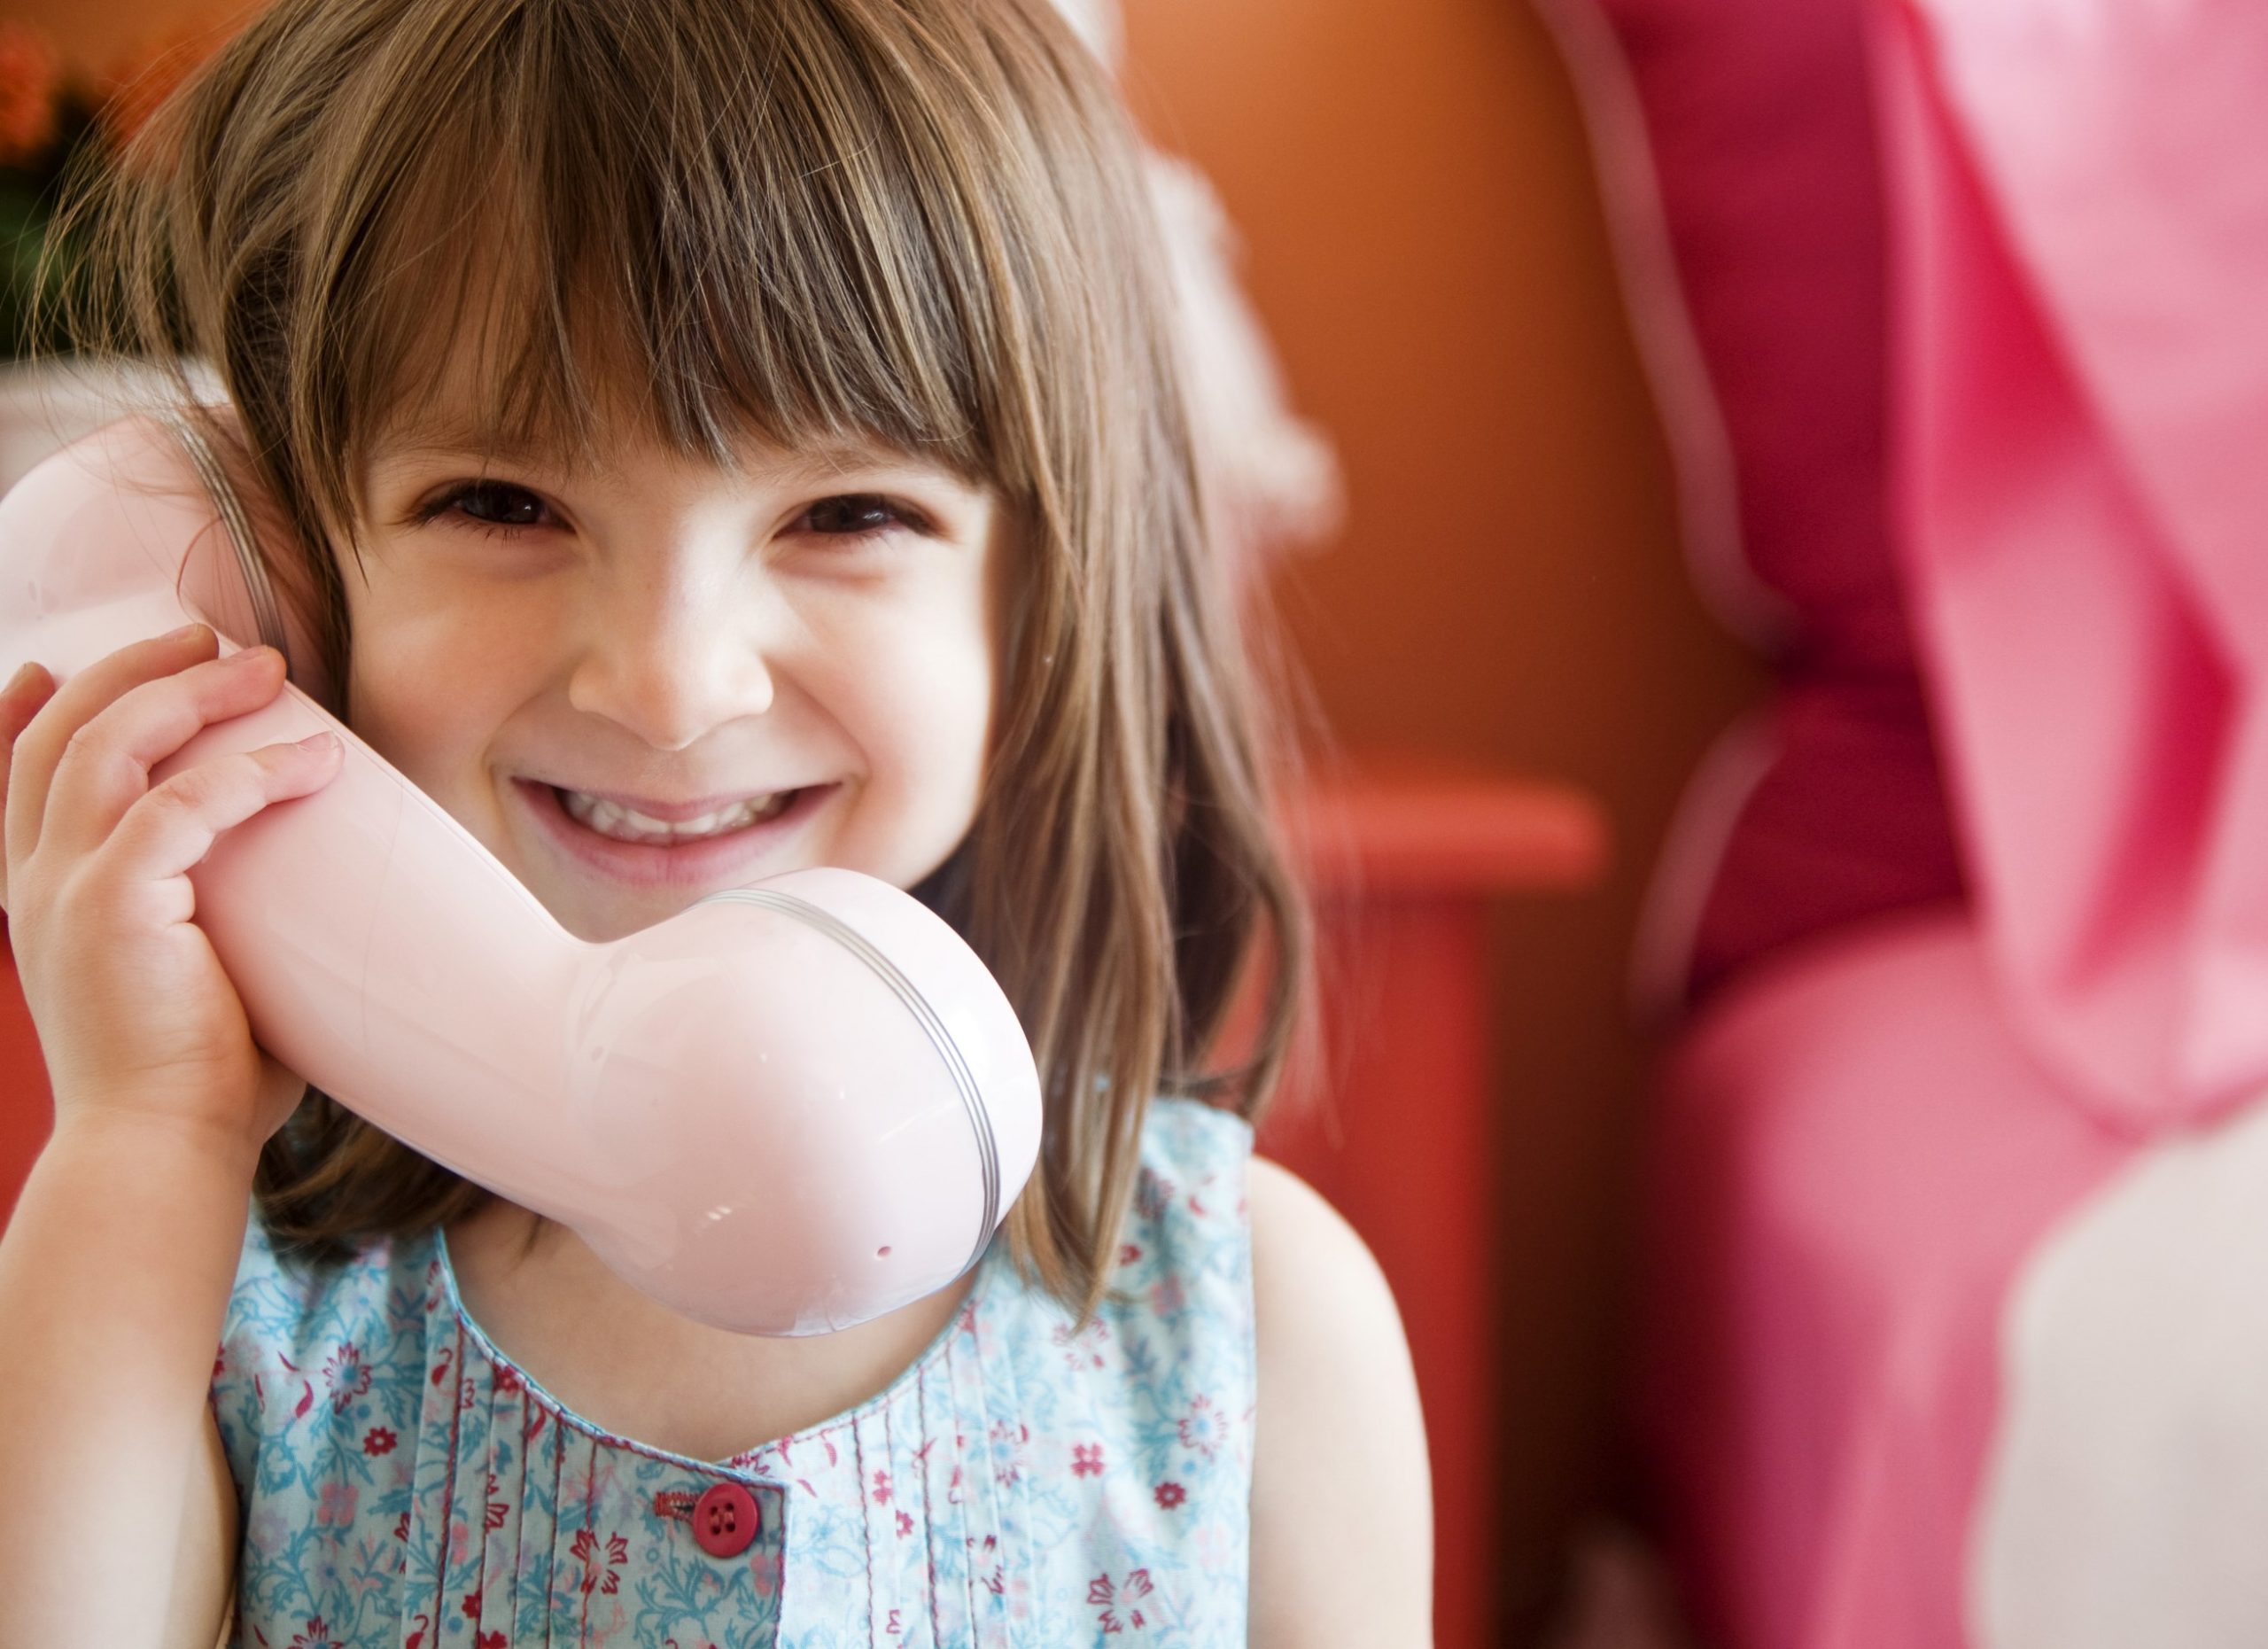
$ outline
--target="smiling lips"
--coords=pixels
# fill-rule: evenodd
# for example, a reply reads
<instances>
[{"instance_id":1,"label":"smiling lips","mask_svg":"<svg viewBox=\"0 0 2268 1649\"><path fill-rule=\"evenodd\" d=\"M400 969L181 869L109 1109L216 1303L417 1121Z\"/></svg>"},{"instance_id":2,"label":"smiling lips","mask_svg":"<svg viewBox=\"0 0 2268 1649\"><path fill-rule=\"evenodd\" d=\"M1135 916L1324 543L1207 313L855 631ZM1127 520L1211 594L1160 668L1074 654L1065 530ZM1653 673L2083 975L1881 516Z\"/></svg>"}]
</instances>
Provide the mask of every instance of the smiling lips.
<instances>
[{"instance_id":1,"label":"smiling lips","mask_svg":"<svg viewBox=\"0 0 2268 1649\"><path fill-rule=\"evenodd\" d=\"M799 793L792 789L756 796L680 821L666 821L601 796L559 788L557 792L563 808L573 820L596 833L617 840L659 846L726 834L780 815Z\"/></svg>"}]
</instances>

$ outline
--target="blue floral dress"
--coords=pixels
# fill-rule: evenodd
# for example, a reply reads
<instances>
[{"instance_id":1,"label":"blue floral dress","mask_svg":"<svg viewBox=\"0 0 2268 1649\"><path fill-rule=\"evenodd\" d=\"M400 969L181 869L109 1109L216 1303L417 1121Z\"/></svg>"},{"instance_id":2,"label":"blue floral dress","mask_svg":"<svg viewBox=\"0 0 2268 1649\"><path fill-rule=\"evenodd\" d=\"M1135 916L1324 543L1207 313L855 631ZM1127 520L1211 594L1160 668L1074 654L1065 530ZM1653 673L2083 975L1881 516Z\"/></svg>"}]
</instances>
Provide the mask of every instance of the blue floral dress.
<instances>
[{"instance_id":1,"label":"blue floral dress","mask_svg":"<svg viewBox=\"0 0 2268 1649\"><path fill-rule=\"evenodd\" d=\"M282 1649L505 1649L509 1645L1240 1645L1245 1641L1254 1367L1246 1124L1192 1101L1158 1101L1146 1123L1140 1178L1107 1304L1086 1329L1022 1280L996 1242L956 1319L885 1391L839 1417L718 1464L696 1461L605 1432L560 1404L504 1357L465 1312L439 1233L374 1245L343 1269L320 1276L282 1264L254 1219L229 1310L212 1396L243 1514L233 1644Z\"/></svg>"}]
</instances>

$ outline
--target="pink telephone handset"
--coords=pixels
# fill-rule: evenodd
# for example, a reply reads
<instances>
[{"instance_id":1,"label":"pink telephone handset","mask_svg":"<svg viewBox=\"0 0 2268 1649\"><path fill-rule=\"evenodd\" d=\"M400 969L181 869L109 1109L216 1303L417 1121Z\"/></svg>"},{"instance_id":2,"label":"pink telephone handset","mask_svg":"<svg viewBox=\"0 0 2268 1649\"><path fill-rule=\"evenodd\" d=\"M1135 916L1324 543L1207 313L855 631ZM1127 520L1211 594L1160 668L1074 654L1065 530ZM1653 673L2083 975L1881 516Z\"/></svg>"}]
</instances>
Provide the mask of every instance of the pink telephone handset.
<instances>
[{"instance_id":1,"label":"pink telephone handset","mask_svg":"<svg viewBox=\"0 0 2268 1649\"><path fill-rule=\"evenodd\" d=\"M206 728L151 775L327 728L345 739L344 767L323 790L271 807L226 833L192 874L198 920L236 986L257 1040L298 1074L439 1163L578 1232L621 1277L682 1314L727 1329L769 1335L824 1332L870 1319L947 1286L977 1261L1032 1169L1040 1135L1039 1082L1019 1022L998 984L948 924L895 886L844 869L807 869L704 898L664 922L606 945L574 937L466 829L295 686L260 711ZM35 657L59 680L120 647L198 618L214 626L227 652L254 638L278 646L301 680L313 653L249 552L252 520L198 432L185 422L136 416L52 455L0 500L0 680Z\"/></svg>"}]
</instances>

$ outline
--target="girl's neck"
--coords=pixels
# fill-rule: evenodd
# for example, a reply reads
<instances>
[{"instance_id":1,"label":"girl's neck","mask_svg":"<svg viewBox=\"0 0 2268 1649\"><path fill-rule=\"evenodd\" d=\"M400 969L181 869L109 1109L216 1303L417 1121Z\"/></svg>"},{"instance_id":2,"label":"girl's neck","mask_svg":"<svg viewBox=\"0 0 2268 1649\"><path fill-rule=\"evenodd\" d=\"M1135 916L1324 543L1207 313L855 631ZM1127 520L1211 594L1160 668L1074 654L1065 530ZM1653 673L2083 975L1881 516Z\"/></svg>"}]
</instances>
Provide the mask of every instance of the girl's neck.
<instances>
[{"instance_id":1,"label":"girl's neck","mask_svg":"<svg viewBox=\"0 0 2268 1649\"><path fill-rule=\"evenodd\" d=\"M856 1328L806 1338L774 1339L737 1334L680 1317L618 1280L573 1232L498 1198L447 1228L447 1254L466 1314L512 1363L569 1409L606 1431L693 1458L721 1462L782 1436L808 1430L882 1392L932 1346L965 1302L979 1272L973 1272L948 1289Z\"/></svg>"}]
</instances>

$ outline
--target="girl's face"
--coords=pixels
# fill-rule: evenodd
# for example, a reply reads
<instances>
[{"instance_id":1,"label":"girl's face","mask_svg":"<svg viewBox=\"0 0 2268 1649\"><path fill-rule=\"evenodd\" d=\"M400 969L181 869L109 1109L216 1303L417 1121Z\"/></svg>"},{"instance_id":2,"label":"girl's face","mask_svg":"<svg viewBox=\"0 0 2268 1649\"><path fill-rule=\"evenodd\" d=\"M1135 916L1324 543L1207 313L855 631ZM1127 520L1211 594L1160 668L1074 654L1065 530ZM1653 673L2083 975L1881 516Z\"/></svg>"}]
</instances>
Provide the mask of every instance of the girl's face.
<instances>
[{"instance_id":1,"label":"girl's face","mask_svg":"<svg viewBox=\"0 0 2268 1649\"><path fill-rule=\"evenodd\" d=\"M1007 514L990 492L916 461L874 450L788 451L750 445L738 476L682 460L640 439L612 442L603 468L570 474L535 456L482 462L478 451L400 435L380 442L368 476L370 517L361 572L343 562L353 646L346 709L354 730L463 824L578 937L606 941L654 924L709 893L808 866L848 867L909 888L943 864L972 825L986 767L999 650Z\"/></svg>"}]
</instances>

